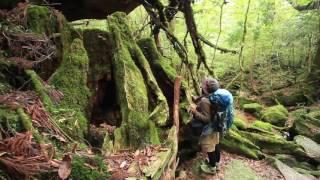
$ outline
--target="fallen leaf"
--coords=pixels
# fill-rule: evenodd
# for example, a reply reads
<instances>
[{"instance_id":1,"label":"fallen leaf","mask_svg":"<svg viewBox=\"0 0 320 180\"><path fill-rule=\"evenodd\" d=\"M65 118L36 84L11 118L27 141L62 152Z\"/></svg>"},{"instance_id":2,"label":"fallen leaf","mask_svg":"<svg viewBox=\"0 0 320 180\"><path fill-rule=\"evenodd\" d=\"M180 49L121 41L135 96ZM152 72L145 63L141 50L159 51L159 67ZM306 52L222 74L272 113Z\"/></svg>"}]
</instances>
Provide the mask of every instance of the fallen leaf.
<instances>
[{"instance_id":1,"label":"fallen leaf","mask_svg":"<svg viewBox=\"0 0 320 180\"><path fill-rule=\"evenodd\" d=\"M66 179L70 176L71 172L71 156L72 155L68 154L64 156L62 162L59 167L58 173L60 178L64 180L65 179Z\"/></svg>"}]
</instances>

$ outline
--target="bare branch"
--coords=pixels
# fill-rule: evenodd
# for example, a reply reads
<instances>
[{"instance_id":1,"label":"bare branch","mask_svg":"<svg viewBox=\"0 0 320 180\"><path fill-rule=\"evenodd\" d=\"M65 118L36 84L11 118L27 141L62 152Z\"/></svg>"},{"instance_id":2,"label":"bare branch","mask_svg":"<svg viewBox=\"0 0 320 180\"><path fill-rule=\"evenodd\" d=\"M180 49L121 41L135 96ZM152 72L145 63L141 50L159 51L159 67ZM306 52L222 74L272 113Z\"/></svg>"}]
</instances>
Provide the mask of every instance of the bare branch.
<instances>
[{"instance_id":1,"label":"bare branch","mask_svg":"<svg viewBox=\"0 0 320 180\"><path fill-rule=\"evenodd\" d=\"M223 53L226 53L239 54L239 52L235 50L231 50L226 48L220 47L212 43L206 39L201 35L199 33L200 40L207 45L218 50Z\"/></svg>"}]
</instances>

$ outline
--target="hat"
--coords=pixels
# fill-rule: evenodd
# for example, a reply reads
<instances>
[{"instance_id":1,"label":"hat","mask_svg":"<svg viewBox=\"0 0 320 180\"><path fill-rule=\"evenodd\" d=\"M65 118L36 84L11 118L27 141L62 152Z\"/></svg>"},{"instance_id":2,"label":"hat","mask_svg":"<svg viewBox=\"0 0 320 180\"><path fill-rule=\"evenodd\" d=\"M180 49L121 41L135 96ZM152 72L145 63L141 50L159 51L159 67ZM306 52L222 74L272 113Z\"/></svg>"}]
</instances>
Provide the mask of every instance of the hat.
<instances>
[{"instance_id":1,"label":"hat","mask_svg":"<svg viewBox=\"0 0 320 180\"><path fill-rule=\"evenodd\" d=\"M220 87L219 83L216 79L209 77L207 77L203 79L201 87L203 91L205 94L209 94L214 92Z\"/></svg>"}]
</instances>

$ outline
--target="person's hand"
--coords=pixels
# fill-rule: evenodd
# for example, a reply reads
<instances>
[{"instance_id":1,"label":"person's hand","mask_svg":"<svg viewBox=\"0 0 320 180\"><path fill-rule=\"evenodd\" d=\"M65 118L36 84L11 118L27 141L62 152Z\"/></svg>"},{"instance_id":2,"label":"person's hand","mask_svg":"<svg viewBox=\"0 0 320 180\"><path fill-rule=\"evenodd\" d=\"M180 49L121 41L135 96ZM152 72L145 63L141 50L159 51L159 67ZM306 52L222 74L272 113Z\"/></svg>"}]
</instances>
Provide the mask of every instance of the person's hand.
<instances>
[{"instance_id":1,"label":"person's hand","mask_svg":"<svg viewBox=\"0 0 320 180\"><path fill-rule=\"evenodd\" d=\"M191 104L189 110L191 113L197 112L196 111L196 107L198 107L194 104Z\"/></svg>"}]
</instances>

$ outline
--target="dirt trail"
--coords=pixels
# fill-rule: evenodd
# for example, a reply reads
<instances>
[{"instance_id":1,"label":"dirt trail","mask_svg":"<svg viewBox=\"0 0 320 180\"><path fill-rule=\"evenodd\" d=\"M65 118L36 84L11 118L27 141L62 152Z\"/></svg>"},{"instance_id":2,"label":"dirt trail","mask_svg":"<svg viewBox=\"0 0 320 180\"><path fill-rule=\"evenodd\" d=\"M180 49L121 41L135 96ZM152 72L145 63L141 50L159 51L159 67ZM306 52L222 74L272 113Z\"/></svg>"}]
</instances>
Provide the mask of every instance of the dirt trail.
<instances>
[{"instance_id":1,"label":"dirt trail","mask_svg":"<svg viewBox=\"0 0 320 180\"><path fill-rule=\"evenodd\" d=\"M194 158L181 164L179 170L179 171L183 171L185 172L187 176L185 177L179 177L178 179L195 179L218 180L224 180L227 173L228 173L226 167L232 162L236 160L240 160L242 162L248 167L252 169L258 176L262 177L262 179L271 180L284 180L284 178L281 173L274 168L270 165L268 163L266 160L253 160L239 155L233 154L223 151L221 155L220 167L220 171L216 174L212 176L213 175L206 175L202 173L199 173L199 171L197 168L196 164L205 158L205 154L201 153L197 153L199 154ZM236 178L240 180L242 179Z\"/></svg>"}]
</instances>

